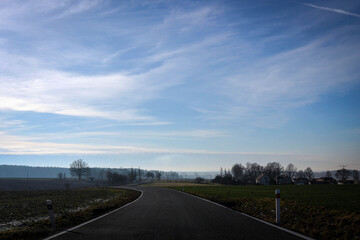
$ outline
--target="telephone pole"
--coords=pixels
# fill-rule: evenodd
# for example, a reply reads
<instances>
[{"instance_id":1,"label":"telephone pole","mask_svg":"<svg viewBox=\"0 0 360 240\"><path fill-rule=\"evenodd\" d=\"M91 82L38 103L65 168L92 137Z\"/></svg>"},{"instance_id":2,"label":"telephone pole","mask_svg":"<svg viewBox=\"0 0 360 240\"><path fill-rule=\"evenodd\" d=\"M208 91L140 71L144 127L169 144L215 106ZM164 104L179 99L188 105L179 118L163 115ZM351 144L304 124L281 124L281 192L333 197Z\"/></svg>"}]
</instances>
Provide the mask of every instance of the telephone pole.
<instances>
[{"instance_id":1,"label":"telephone pole","mask_svg":"<svg viewBox=\"0 0 360 240\"><path fill-rule=\"evenodd\" d=\"M138 182L140 186L141 179L141 175L140 172L141 174L140 170L140 166L138 171L139 177L139 182Z\"/></svg>"}]
</instances>

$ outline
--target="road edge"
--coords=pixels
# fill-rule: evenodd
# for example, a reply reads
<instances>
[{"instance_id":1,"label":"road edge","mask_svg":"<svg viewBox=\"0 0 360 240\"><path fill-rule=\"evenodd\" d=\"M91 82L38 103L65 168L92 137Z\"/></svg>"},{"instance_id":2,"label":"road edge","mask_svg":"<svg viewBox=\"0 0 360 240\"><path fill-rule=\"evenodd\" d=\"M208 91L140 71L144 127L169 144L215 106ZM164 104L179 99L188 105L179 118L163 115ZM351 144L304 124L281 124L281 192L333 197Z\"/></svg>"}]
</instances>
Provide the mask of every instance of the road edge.
<instances>
[{"instance_id":1,"label":"road edge","mask_svg":"<svg viewBox=\"0 0 360 240\"><path fill-rule=\"evenodd\" d=\"M143 191L139 189L127 188L122 188L125 189L129 189L141 192L141 194L138 198L133 201L126 204L114 210L103 215L97 217L86 222L80 224L76 226L65 230L61 232L54 235L48 237L42 240L49 240L64 234L74 230L90 223L100 219L116 212L138 201L143 195Z\"/></svg>"},{"instance_id":2,"label":"road edge","mask_svg":"<svg viewBox=\"0 0 360 240\"><path fill-rule=\"evenodd\" d=\"M204 198L182 191L170 188L165 188L167 189L175 191L191 196L199 199L216 205L221 207L232 211L237 213L255 220L273 227L278 229L289 233L307 240L316 240L312 238L302 234L285 228L271 223L265 221L255 217L249 215L242 212L238 211L235 210L220 204Z\"/></svg>"}]
</instances>

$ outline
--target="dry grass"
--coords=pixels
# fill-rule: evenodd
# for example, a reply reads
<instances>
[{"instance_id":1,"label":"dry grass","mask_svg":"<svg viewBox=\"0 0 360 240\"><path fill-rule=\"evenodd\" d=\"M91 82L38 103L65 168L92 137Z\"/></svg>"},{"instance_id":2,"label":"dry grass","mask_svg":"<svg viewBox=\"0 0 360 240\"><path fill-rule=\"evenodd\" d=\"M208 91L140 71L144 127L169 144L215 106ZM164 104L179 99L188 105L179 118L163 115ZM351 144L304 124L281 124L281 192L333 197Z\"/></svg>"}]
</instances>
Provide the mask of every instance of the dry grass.
<instances>
[{"instance_id":1,"label":"dry grass","mask_svg":"<svg viewBox=\"0 0 360 240\"><path fill-rule=\"evenodd\" d=\"M188 182L172 182L160 181L158 182L154 182L150 184L146 184L141 186L147 187L145 186L160 187L178 187L199 186L203 187L206 186L215 186L219 184L203 184Z\"/></svg>"}]
</instances>

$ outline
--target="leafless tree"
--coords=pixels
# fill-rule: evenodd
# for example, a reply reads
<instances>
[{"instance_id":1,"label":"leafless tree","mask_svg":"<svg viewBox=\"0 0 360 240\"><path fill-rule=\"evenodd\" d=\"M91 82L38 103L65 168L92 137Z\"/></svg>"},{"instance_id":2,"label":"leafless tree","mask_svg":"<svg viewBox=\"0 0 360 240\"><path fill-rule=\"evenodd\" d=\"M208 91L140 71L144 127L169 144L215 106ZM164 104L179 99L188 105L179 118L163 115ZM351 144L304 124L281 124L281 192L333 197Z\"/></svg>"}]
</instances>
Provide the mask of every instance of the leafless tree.
<instances>
[{"instance_id":1,"label":"leafless tree","mask_svg":"<svg viewBox=\"0 0 360 240\"><path fill-rule=\"evenodd\" d=\"M307 167L304 172L305 176L308 181L310 181L314 178L314 174L311 168L309 167Z\"/></svg>"},{"instance_id":2,"label":"leafless tree","mask_svg":"<svg viewBox=\"0 0 360 240\"><path fill-rule=\"evenodd\" d=\"M79 159L70 164L70 172L72 176L77 176L79 180L80 181L81 181L81 177L88 174L89 170L89 168L88 164L81 159Z\"/></svg>"},{"instance_id":3,"label":"leafless tree","mask_svg":"<svg viewBox=\"0 0 360 240\"><path fill-rule=\"evenodd\" d=\"M285 170L285 175L291 178L292 178L296 175L297 171L297 168L291 163L289 164L288 165Z\"/></svg>"},{"instance_id":4,"label":"leafless tree","mask_svg":"<svg viewBox=\"0 0 360 240\"><path fill-rule=\"evenodd\" d=\"M271 162L273 163L268 163L264 169L265 174L271 178L272 182L276 182L277 177L278 177L282 174L284 169L283 168L280 163L276 162Z\"/></svg>"},{"instance_id":5,"label":"leafless tree","mask_svg":"<svg viewBox=\"0 0 360 240\"><path fill-rule=\"evenodd\" d=\"M131 168L129 172L128 173L128 177L130 181L131 182L135 181L137 178L138 174L136 170L136 169Z\"/></svg>"},{"instance_id":6,"label":"leafless tree","mask_svg":"<svg viewBox=\"0 0 360 240\"><path fill-rule=\"evenodd\" d=\"M231 170L234 178L235 178L236 181L241 181L243 177L244 171L244 166L241 164L234 164Z\"/></svg>"},{"instance_id":7,"label":"leafless tree","mask_svg":"<svg viewBox=\"0 0 360 240\"><path fill-rule=\"evenodd\" d=\"M351 174L351 171L348 170L344 168L347 166L343 165L342 166L341 165L342 169L337 170L335 176L338 179L343 182L345 182Z\"/></svg>"},{"instance_id":8,"label":"leafless tree","mask_svg":"<svg viewBox=\"0 0 360 240\"><path fill-rule=\"evenodd\" d=\"M150 178L154 178L154 173L150 171L149 170L146 174L147 179Z\"/></svg>"},{"instance_id":9,"label":"leafless tree","mask_svg":"<svg viewBox=\"0 0 360 240\"><path fill-rule=\"evenodd\" d=\"M305 174L303 170L299 170L296 174L296 177L299 178L305 178Z\"/></svg>"},{"instance_id":10,"label":"leafless tree","mask_svg":"<svg viewBox=\"0 0 360 240\"><path fill-rule=\"evenodd\" d=\"M244 182L248 183L255 184L255 180L262 172L263 174L263 167L256 163L253 163L247 162L246 165L244 172Z\"/></svg>"},{"instance_id":11,"label":"leafless tree","mask_svg":"<svg viewBox=\"0 0 360 240\"><path fill-rule=\"evenodd\" d=\"M156 172L156 176L157 180L160 180L161 178L161 174L162 176L161 172Z\"/></svg>"}]
</instances>

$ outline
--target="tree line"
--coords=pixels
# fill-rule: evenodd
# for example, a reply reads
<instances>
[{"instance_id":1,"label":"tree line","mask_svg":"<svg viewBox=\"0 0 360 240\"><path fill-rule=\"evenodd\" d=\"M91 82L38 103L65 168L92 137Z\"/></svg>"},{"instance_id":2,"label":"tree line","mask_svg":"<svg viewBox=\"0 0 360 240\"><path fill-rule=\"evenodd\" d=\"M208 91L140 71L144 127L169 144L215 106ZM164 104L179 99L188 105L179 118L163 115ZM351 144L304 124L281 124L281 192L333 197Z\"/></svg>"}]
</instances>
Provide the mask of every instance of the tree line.
<instances>
[{"instance_id":1,"label":"tree line","mask_svg":"<svg viewBox=\"0 0 360 240\"><path fill-rule=\"evenodd\" d=\"M108 183L114 185L127 183L138 182L142 180L157 179L157 180L164 179L172 179L170 180L178 179L179 177L178 173L173 171L167 172L155 170L150 170L131 168L114 169L98 168L90 168L88 164L82 159L78 159L70 164L70 174L75 177L80 181L85 177L99 180L108 181ZM59 178L64 175L59 172Z\"/></svg>"},{"instance_id":2,"label":"tree line","mask_svg":"<svg viewBox=\"0 0 360 240\"><path fill-rule=\"evenodd\" d=\"M299 170L291 163L284 167L280 163L276 162L271 162L264 166L262 166L256 163L247 162L244 167L241 163L237 163L232 166L231 170L222 169L221 166L220 172L212 181L216 183L227 184L256 184L256 178L262 174L268 176L270 179L270 184L276 184L279 177L288 177L292 179L304 179L310 183L314 178L314 173L310 166L303 170ZM336 171L335 177L340 181L346 182L351 175L355 181L359 181L359 172L356 170L351 171L343 168ZM331 178L332 176L331 172L327 170L325 177Z\"/></svg>"},{"instance_id":3,"label":"tree line","mask_svg":"<svg viewBox=\"0 0 360 240\"><path fill-rule=\"evenodd\" d=\"M278 162L271 162L264 166L254 163L249 162L244 165L237 163L232 166L231 170L222 169L221 166L220 173L211 181L215 183L228 184L255 184L257 176L265 175L270 179L269 184L276 184L278 179L279 178L302 179L310 183L314 178L314 173L310 166L303 170L299 170L291 163L284 167ZM99 179L103 180L107 180L109 184L122 184L126 183L139 182L143 179L156 179L179 180L179 174L175 172L165 172L153 170L149 171L142 169L136 169L132 168L128 169L118 169L90 168L87 163L80 159L79 159L70 164L70 171L71 175L77 177L80 182L83 176L85 176L89 179L95 176ZM357 182L359 181L359 174L358 170L348 171L343 165L342 169L336 170L335 177L341 182L346 182L350 176ZM332 178L332 173L328 170L324 177L329 179ZM203 182L204 178L197 177L195 182ZM59 178L66 176L59 173Z\"/></svg>"}]
</instances>

